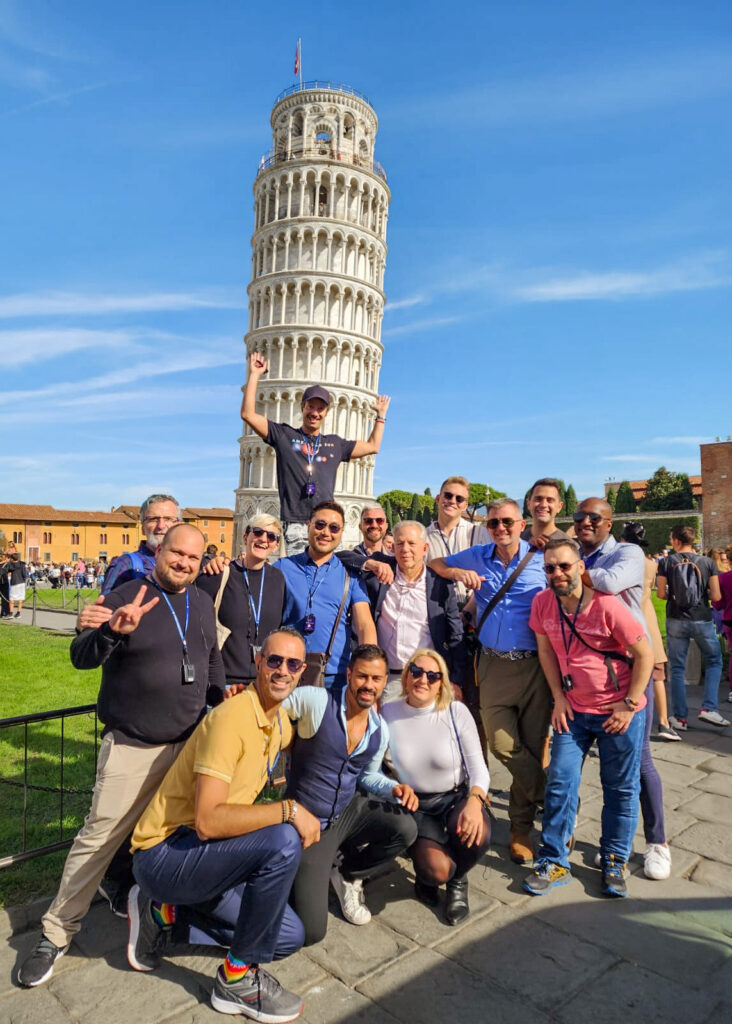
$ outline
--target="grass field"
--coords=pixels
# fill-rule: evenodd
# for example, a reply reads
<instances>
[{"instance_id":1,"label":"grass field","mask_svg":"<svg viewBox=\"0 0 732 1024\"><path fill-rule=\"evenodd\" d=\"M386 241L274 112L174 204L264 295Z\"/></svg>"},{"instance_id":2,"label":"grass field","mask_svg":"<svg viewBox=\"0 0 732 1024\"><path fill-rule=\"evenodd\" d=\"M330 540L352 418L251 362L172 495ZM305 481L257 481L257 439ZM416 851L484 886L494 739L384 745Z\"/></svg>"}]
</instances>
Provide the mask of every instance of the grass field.
<instances>
[{"instance_id":1,"label":"grass field","mask_svg":"<svg viewBox=\"0 0 732 1024\"><path fill-rule=\"evenodd\" d=\"M36 603L38 608L58 610L65 608L76 612L78 604L78 596L80 593L82 605L99 597L99 590L83 588L78 591L72 588L64 590L39 587L36 590ZM32 604L33 596L31 588L27 588L25 607L30 608Z\"/></svg>"},{"instance_id":2,"label":"grass field","mask_svg":"<svg viewBox=\"0 0 732 1024\"><path fill-rule=\"evenodd\" d=\"M62 726L58 720L28 725L28 763L24 765L25 731L21 725L0 730L0 778L7 781L0 782L0 858L22 849L22 814L24 789L17 784L26 776L28 784L45 788L28 791L26 847L31 848L74 836L88 810L94 778L95 747L93 714L66 719L64 730L64 786L79 792L64 797L62 821L59 829L60 797L58 793ZM70 636L2 622L0 626L0 718L89 704L96 701L101 674L100 670L81 672L74 669L69 658ZM40 857L23 864L0 870L0 906L19 905L55 892L66 853L62 852Z\"/></svg>"}]
</instances>

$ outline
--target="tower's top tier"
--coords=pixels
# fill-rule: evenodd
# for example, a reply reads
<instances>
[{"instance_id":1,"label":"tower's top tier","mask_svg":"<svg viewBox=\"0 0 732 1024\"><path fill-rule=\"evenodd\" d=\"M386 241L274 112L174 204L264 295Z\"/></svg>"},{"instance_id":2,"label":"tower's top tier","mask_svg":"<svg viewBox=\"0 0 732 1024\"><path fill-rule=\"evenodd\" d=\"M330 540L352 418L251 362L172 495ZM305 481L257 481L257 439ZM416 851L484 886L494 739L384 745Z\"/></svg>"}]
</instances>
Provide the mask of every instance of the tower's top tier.
<instances>
[{"instance_id":1,"label":"tower's top tier","mask_svg":"<svg viewBox=\"0 0 732 1024\"><path fill-rule=\"evenodd\" d=\"M290 87L278 96L272 111L273 149L260 159L258 174L278 164L298 159L338 161L373 172L386 181L386 174L374 157L375 138L378 128L378 119L366 96L346 85L328 82L312 81Z\"/></svg>"}]
</instances>

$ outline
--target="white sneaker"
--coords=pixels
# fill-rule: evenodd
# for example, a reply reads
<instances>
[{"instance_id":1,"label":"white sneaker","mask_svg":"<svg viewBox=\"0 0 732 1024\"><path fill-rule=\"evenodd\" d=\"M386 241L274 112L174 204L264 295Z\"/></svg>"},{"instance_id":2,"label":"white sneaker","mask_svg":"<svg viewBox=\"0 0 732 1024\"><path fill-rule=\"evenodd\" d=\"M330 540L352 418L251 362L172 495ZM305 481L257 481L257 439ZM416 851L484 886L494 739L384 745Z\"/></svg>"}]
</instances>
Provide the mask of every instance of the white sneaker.
<instances>
[{"instance_id":1,"label":"white sneaker","mask_svg":"<svg viewBox=\"0 0 732 1024\"><path fill-rule=\"evenodd\" d=\"M688 724L686 719L679 718L673 715L669 717L669 723L674 730L678 731L688 731Z\"/></svg>"},{"instance_id":2,"label":"white sneaker","mask_svg":"<svg viewBox=\"0 0 732 1024\"><path fill-rule=\"evenodd\" d=\"M727 701L731 703L732 703L732 689L731 689L728 694Z\"/></svg>"},{"instance_id":3,"label":"white sneaker","mask_svg":"<svg viewBox=\"0 0 732 1024\"><path fill-rule=\"evenodd\" d=\"M644 874L649 878L655 880L661 880L666 879L670 876L671 864L671 854L668 845L664 844L657 844L649 843L647 845L644 857Z\"/></svg>"},{"instance_id":4,"label":"white sneaker","mask_svg":"<svg viewBox=\"0 0 732 1024\"><path fill-rule=\"evenodd\" d=\"M350 882L344 879L338 868L334 866L331 871L330 882L338 898L344 918L350 923L356 925L365 925L371 920L371 913L365 905L362 879L357 879Z\"/></svg>"},{"instance_id":5,"label":"white sneaker","mask_svg":"<svg viewBox=\"0 0 732 1024\"><path fill-rule=\"evenodd\" d=\"M720 727L725 727L730 725L730 721L726 719L717 711L708 710L703 708L698 712L698 719Z\"/></svg>"}]
</instances>

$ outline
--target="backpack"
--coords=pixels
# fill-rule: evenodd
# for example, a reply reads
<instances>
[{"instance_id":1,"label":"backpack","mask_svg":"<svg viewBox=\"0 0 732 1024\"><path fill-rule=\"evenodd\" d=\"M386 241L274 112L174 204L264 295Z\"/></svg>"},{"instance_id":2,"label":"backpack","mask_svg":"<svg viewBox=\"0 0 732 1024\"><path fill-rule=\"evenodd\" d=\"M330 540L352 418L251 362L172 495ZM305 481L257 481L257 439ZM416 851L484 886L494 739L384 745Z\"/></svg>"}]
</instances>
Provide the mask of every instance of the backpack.
<instances>
[{"instance_id":1,"label":"backpack","mask_svg":"<svg viewBox=\"0 0 732 1024\"><path fill-rule=\"evenodd\" d=\"M667 579L669 592L674 603L680 611L688 611L705 602L706 589L701 571L698 565L686 555L681 555L679 561L669 562Z\"/></svg>"}]
</instances>

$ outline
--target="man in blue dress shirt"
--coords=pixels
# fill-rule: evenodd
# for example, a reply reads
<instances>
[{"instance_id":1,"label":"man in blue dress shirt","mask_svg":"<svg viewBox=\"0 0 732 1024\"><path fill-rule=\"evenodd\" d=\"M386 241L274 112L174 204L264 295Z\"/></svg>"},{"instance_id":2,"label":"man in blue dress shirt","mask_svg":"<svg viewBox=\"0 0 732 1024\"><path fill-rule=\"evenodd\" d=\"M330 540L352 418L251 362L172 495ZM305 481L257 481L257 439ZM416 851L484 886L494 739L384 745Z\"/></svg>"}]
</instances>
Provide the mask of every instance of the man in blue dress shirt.
<instances>
[{"instance_id":1,"label":"man in blue dress shirt","mask_svg":"<svg viewBox=\"0 0 732 1024\"><path fill-rule=\"evenodd\" d=\"M356 634L358 644L377 644L377 635L366 590L358 578L350 576L335 552L342 536L345 516L342 507L334 501L323 501L316 506L308 523L308 547L304 552L277 560L275 565L285 575L286 591L283 624L297 629L305 638L308 653L327 651L332 631L347 583L346 598L326 668L325 683L327 688L344 683L349 660L351 627Z\"/></svg>"},{"instance_id":2,"label":"man in blue dress shirt","mask_svg":"<svg viewBox=\"0 0 732 1024\"><path fill-rule=\"evenodd\" d=\"M478 664L478 677L481 717L491 752L508 768L512 776L509 804L511 858L518 864L533 860L531 832L537 810L543 802L545 778L544 763L551 708L551 694L538 660L536 639L528 624L532 600L546 585L542 554L520 537L525 526L520 507L511 499L500 499L488 505L486 522L492 541L430 562L430 568L446 578L463 584L475 592L478 624L487 605L527 555L533 552L510 588L483 621L479 637L481 648Z\"/></svg>"}]
</instances>

